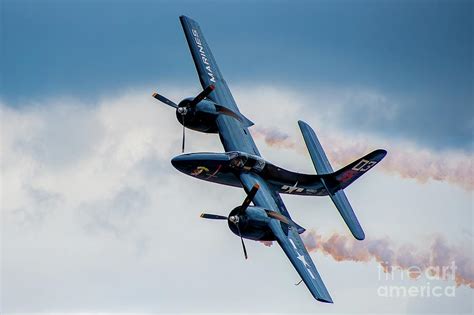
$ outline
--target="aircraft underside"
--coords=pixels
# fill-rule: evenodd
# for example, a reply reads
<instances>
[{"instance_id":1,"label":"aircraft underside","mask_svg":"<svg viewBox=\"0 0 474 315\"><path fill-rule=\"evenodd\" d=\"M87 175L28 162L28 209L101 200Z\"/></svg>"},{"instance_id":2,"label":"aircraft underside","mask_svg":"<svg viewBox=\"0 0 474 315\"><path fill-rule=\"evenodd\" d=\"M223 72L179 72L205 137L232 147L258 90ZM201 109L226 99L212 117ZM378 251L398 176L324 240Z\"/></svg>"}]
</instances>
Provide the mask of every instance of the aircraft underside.
<instances>
[{"instance_id":1,"label":"aircraft underside","mask_svg":"<svg viewBox=\"0 0 474 315\"><path fill-rule=\"evenodd\" d=\"M308 288L313 297L322 302L332 303L332 299L299 235L305 230L293 221L279 193L309 196L329 196L356 240L365 239L365 234L343 190L383 159L386 154L386 150L376 150L336 171L333 170L320 143L311 127L302 121L298 123L317 174L301 174L276 166L262 158L248 128L254 124L241 113L220 71L209 47L197 22L183 15L180 19L202 88L201 92L194 97L182 99L178 104L155 92L153 97L170 107L175 109L176 117L182 126L182 153L185 148L185 132L186 128L206 133L217 133L224 147L225 153L193 153L180 155L172 159L173 166L182 172L198 179L225 185L244 188L247 196L241 206L236 207L227 215L204 213L200 216L206 219L227 221L231 231L240 237L245 258L247 253L243 239L262 240L276 240Z\"/></svg>"}]
</instances>

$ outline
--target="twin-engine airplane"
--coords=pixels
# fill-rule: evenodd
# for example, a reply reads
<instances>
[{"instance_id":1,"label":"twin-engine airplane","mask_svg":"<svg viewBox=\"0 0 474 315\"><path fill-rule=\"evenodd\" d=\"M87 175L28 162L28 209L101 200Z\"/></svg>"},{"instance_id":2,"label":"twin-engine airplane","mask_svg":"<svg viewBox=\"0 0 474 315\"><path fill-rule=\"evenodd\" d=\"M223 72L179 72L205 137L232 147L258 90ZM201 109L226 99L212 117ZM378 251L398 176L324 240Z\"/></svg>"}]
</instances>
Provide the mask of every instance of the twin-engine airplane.
<instances>
[{"instance_id":1,"label":"twin-engine airplane","mask_svg":"<svg viewBox=\"0 0 474 315\"><path fill-rule=\"evenodd\" d=\"M248 130L254 124L240 112L214 58L197 22L185 16L181 16L180 20L204 91L193 98L187 98L177 104L157 93L153 94L156 99L176 109L176 117L183 126L183 136L182 149L184 153L185 128L207 133L218 133L226 153L193 153L180 155L172 159L173 166L183 173L199 179L230 186L241 187L246 191L247 196L242 205L235 207L228 216L203 213L201 217L207 219L226 220L231 231L240 237L246 260L247 254L243 238L259 241L277 241L284 251L313 296L319 301L329 303L333 301L299 235L306 230L293 221L281 198L280 193L310 196L329 196L332 200L354 237L359 240L363 240L365 235L343 190L384 158L386 150L377 150L334 172L316 135L309 125L302 121L298 123L316 171L317 175L302 174L286 170L271 163L262 158Z\"/></svg>"}]
</instances>

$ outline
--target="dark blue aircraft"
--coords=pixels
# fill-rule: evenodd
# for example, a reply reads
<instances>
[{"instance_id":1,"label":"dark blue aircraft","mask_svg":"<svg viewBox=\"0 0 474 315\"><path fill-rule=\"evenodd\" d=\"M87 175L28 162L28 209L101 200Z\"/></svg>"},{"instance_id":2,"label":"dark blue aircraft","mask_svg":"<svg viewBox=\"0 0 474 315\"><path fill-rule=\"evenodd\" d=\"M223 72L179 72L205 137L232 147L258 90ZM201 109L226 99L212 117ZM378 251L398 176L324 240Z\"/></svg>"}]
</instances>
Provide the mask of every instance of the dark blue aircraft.
<instances>
[{"instance_id":1,"label":"dark blue aircraft","mask_svg":"<svg viewBox=\"0 0 474 315\"><path fill-rule=\"evenodd\" d=\"M329 196L332 200L354 237L359 240L363 240L365 235L343 190L353 182L383 159L386 154L386 150L377 150L334 172L316 135L309 125L302 121L298 123L316 171L317 175L300 174L278 167L262 158L248 130L254 124L240 112L216 62L197 22L185 16L181 16L180 20L199 76L203 91L195 97L187 98L177 104L157 93L153 94L156 99L176 109L176 117L183 126L183 138L182 147L183 153L185 140L184 133L186 128L206 133L218 133L226 153L193 153L180 155L172 159L173 166L182 172L195 178L216 183L243 188L248 194L242 205L235 207L228 216L203 213L202 218L218 220L226 220L231 231L240 237L246 260L247 254L243 238L260 241L277 241L282 248L312 294L318 301L332 303L332 299L299 235L306 230L293 221L281 198L280 193L310 196Z\"/></svg>"}]
</instances>

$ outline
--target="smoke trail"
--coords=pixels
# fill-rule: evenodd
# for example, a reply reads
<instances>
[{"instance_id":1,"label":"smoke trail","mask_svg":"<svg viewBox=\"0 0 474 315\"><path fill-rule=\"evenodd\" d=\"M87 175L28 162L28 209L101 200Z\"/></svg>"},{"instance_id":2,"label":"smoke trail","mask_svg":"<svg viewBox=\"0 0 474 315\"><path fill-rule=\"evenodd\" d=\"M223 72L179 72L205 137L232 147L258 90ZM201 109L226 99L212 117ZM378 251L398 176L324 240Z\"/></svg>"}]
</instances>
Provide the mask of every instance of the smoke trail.
<instances>
[{"instance_id":1,"label":"smoke trail","mask_svg":"<svg viewBox=\"0 0 474 315\"><path fill-rule=\"evenodd\" d=\"M454 280L457 286L464 285L474 289L474 266L470 252L460 247L449 246L443 238L439 236L435 237L430 245L421 251L411 244L404 244L398 247L390 238L372 239L367 239L363 241L358 241L349 236L341 235L336 233L326 238L312 230L301 235L305 244L309 252L320 252L338 261L370 262L374 260L381 265L385 272L391 272L395 269L406 271L411 278L417 279L421 274L427 272L431 275L443 280ZM452 273L448 268L443 272L443 267L452 266L453 262L457 268Z\"/></svg>"},{"instance_id":2,"label":"smoke trail","mask_svg":"<svg viewBox=\"0 0 474 315\"><path fill-rule=\"evenodd\" d=\"M390 152L380 165L383 170L396 173L402 177L415 179L423 183L429 180L444 181L461 186L467 190L474 190L474 179L473 156L471 155L459 152L455 153L437 153L426 150L421 150L412 146L406 145L392 145L386 149ZM349 139L335 135L325 137L320 137L329 159L336 165L341 166L345 165L376 148L368 144L366 139ZM307 150L302 139L298 142L292 139L289 135L275 129L254 127L251 133L257 138L263 139L268 146L295 150L302 153ZM324 146L325 143L330 145Z\"/></svg>"}]
</instances>

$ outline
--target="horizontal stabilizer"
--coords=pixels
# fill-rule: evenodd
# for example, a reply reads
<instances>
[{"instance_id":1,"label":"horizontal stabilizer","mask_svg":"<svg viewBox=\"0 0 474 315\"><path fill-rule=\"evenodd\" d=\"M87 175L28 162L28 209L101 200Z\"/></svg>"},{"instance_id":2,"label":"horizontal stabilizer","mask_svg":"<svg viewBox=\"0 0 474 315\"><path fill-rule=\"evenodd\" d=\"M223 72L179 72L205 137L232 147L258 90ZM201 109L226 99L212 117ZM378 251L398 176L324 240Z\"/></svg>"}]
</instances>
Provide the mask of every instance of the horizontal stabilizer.
<instances>
[{"instance_id":1,"label":"horizontal stabilizer","mask_svg":"<svg viewBox=\"0 0 474 315\"><path fill-rule=\"evenodd\" d=\"M314 131L309 125L302 121L298 121L298 123L317 173L321 176L321 181L327 193L330 197L348 227L355 238L362 241L365 237L364 232L343 190L357 179L383 159L387 152L384 150L378 150L374 151L346 166L336 172L334 172L324 151Z\"/></svg>"},{"instance_id":2,"label":"horizontal stabilizer","mask_svg":"<svg viewBox=\"0 0 474 315\"><path fill-rule=\"evenodd\" d=\"M330 196L334 204L340 213L344 221L355 238L359 240L363 240L365 238L365 234L346 196L344 192L341 190Z\"/></svg>"},{"instance_id":3,"label":"horizontal stabilizer","mask_svg":"<svg viewBox=\"0 0 474 315\"><path fill-rule=\"evenodd\" d=\"M324 174L328 174L334 172L325 153L313 129L309 125L304 122L300 120L298 123L304 139L312 160L317 173L318 175Z\"/></svg>"}]
</instances>

